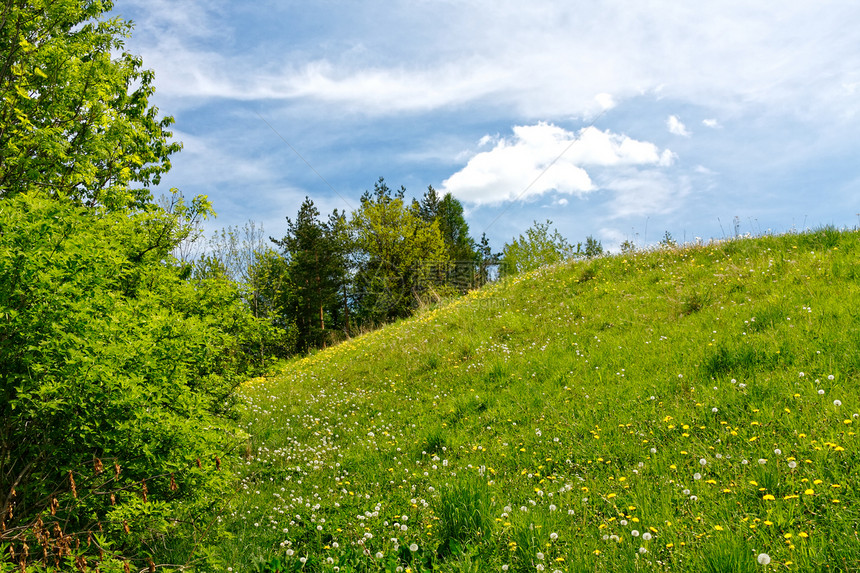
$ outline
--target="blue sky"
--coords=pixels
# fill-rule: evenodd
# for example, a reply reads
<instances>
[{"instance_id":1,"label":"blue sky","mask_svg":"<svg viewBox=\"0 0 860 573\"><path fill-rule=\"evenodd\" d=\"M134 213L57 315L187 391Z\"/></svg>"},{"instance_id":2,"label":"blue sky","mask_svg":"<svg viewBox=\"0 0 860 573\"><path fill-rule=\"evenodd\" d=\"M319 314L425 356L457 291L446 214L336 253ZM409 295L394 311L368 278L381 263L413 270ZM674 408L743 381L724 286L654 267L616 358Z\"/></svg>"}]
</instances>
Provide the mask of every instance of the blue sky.
<instances>
[{"instance_id":1,"label":"blue sky","mask_svg":"<svg viewBox=\"0 0 860 573\"><path fill-rule=\"evenodd\" d=\"M860 214L860 2L707 2L443 0L332 1L117 0L114 11L136 24L126 47L156 73L154 104L176 119L174 135L185 144L161 186L209 196L218 214L208 230L253 220L278 237L307 194L324 214L335 208L350 210L379 177L417 197L431 185L462 200L473 237L485 231L497 249L536 221L549 219L573 243L592 235L612 249L627 238L641 246L657 242L667 230L678 240L732 235L736 216L741 233L779 232L826 224L856 226Z\"/></svg>"}]
</instances>

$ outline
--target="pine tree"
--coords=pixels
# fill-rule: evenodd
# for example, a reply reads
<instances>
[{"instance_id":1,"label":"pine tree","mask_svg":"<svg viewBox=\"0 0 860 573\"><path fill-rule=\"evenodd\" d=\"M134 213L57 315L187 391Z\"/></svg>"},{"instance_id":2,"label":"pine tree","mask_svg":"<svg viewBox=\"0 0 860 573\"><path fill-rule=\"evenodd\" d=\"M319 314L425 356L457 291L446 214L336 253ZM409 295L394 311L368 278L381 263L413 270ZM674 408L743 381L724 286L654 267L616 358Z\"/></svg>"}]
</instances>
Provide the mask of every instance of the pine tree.
<instances>
[{"instance_id":1,"label":"pine tree","mask_svg":"<svg viewBox=\"0 0 860 573\"><path fill-rule=\"evenodd\" d=\"M326 323L327 312L339 305L339 295L345 279L345 259L341 244L336 236L331 222L324 222L319 219L320 215L312 200L306 197L294 221L287 217L287 233L282 240L271 239L281 248L287 261L287 271L291 288L288 295L290 301L286 306L292 313L297 329L297 345L301 351L326 345L331 324Z\"/></svg>"}]
</instances>

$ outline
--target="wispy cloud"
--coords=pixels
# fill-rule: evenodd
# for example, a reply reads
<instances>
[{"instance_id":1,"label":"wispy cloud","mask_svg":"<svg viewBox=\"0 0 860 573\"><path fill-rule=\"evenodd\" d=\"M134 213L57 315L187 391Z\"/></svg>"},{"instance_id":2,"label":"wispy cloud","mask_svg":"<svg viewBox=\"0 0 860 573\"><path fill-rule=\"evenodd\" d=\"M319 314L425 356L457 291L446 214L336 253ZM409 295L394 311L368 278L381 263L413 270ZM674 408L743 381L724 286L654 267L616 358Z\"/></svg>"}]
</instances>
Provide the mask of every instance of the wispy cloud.
<instances>
[{"instance_id":1,"label":"wispy cloud","mask_svg":"<svg viewBox=\"0 0 860 573\"><path fill-rule=\"evenodd\" d=\"M648 169L646 170L630 170L612 175L602 184L615 195L610 202L609 219L618 219L630 217L640 217L646 215L667 215L679 209L683 204L683 199L693 191L690 180L683 176L677 177L660 170Z\"/></svg>"},{"instance_id":2,"label":"wispy cloud","mask_svg":"<svg viewBox=\"0 0 860 573\"><path fill-rule=\"evenodd\" d=\"M602 2L587 10L557 2L537 0L527 6L516 0L413 5L402 2L343 5L336 10L302 5L306 29L291 29L289 20L298 7L290 3L254 14L221 1L169 3L162 0L139 9L138 25L146 31L146 40L134 43L159 70L159 89L175 97L214 97L244 99L307 99L377 114L423 111L493 99L494 105L507 105L527 117L581 116L646 92L718 108L765 104L775 113L803 113L837 107L844 112L860 110L852 85L857 86L860 54L856 49L860 34L853 24L860 20L860 4L835 1L827 9L805 2L781 3L777 14L771 6L735 1L710 4ZM281 39L267 35L254 42L255 26L264 26L266 18L283 18L285 30ZM228 48L239 36L253 47L244 54L231 53ZM330 29L345 33L335 43L312 32ZM351 21L373 25L347 27Z\"/></svg>"}]
</instances>

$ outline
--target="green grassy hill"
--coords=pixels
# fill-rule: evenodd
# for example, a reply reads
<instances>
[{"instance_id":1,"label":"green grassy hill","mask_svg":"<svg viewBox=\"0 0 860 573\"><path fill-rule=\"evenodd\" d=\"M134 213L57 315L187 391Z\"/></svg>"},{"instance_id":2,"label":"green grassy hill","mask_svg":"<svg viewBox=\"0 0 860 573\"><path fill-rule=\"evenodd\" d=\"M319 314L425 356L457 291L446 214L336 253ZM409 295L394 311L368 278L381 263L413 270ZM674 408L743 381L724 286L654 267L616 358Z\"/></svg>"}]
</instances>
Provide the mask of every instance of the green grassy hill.
<instances>
[{"instance_id":1,"label":"green grassy hill","mask_svg":"<svg viewBox=\"0 0 860 573\"><path fill-rule=\"evenodd\" d=\"M766 571L860 571L858 453L860 345L860 233L825 229L812 233L748 239L575 262L517 276L420 315L286 365L270 378L254 380L242 390L249 403L244 422L253 439L238 461L244 472L243 488L220 519L234 538L220 549L224 562L239 572L262 560L284 571Z\"/></svg>"}]
</instances>

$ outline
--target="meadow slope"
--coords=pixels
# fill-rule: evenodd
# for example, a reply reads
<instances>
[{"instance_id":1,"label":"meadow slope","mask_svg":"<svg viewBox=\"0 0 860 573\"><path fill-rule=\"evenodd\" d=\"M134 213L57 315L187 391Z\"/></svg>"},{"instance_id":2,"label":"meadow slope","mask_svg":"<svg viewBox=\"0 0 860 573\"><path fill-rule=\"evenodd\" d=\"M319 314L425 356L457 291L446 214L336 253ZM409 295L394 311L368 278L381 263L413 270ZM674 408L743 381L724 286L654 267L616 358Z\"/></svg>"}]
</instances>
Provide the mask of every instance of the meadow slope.
<instances>
[{"instance_id":1,"label":"meadow slope","mask_svg":"<svg viewBox=\"0 0 860 573\"><path fill-rule=\"evenodd\" d=\"M247 449L232 461L244 477L240 490L221 519L234 538L219 549L219 559L234 570L333 571L771 571L860 571L858 456L860 343L860 233L825 229L810 233L760 237L572 262L513 277L411 318L280 367L279 372L251 382L241 390L248 403L242 424L251 436Z\"/></svg>"}]
</instances>

